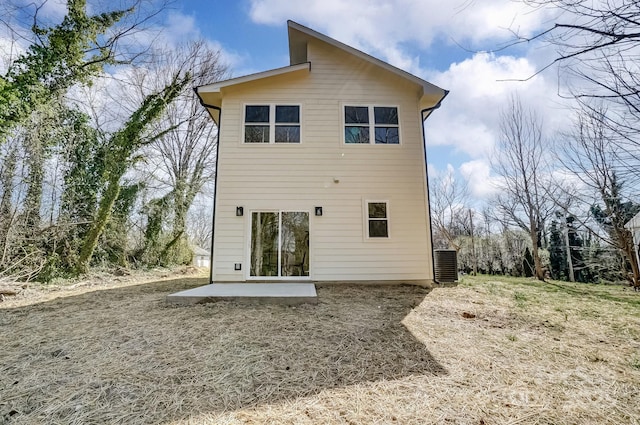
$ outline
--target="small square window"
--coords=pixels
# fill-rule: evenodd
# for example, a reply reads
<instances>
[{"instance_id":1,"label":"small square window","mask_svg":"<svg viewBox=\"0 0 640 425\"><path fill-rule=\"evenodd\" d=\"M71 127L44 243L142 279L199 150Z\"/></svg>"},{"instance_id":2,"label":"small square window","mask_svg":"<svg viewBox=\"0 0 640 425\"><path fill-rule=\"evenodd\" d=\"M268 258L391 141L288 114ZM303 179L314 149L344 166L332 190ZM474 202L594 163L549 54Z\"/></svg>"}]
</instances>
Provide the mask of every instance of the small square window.
<instances>
[{"instance_id":1,"label":"small square window","mask_svg":"<svg viewBox=\"0 0 640 425\"><path fill-rule=\"evenodd\" d=\"M245 111L245 123L269 123L269 106L267 105L253 106L247 105Z\"/></svg>"},{"instance_id":2,"label":"small square window","mask_svg":"<svg viewBox=\"0 0 640 425\"><path fill-rule=\"evenodd\" d=\"M369 116L368 107L364 106L365 107L349 106L345 106L345 124L369 124Z\"/></svg>"},{"instance_id":3,"label":"small square window","mask_svg":"<svg viewBox=\"0 0 640 425\"><path fill-rule=\"evenodd\" d=\"M280 106L279 104L276 108L276 123L300 123L299 112L299 106Z\"/></svg>"},{"instance_id":4,"label":"small square window","mask_svg":"<svg viewBox=\"0 0 640 425\"><path fill-rule=\"evenodd\" d=\"M277 125L275 128L275 143L300 143L300 126L281 126Z\"/></svg>"},{"instance_id":5,"label":"small square window","mask_svg":"<svg viewBox=\"0 0 640 425\"><path fill-rule=\"evenodd\" d=\"M363 144L361 143L368 144L369 142L369 127L355 126L346 126L345 129L345 143L350 144Z\"/></svg>"},{"instance_id":6,"label":"small square window","mask_svg":"<svg viewBox=\"0 0 640 425\"><path fill-rule=\"evenodd\" d=\"M369 218L386 218L387 215L386 210L386 203L384 202L370 202L368 205L368 212Z\"/></svg>"},{"instance_id":7,"label":"small square window","mask_svg":"<svg viewBox=\"0 0 640 425\"><path fill-rule=\"evenodd\" d=\"M374 107L375 124L391 124L398 125L398 112L396 107Z\"/></svg>"},{"instance_id":8,"label":"small square window","mask_svg":"<svg viewBox=\"0 0 640 425\"><path fill-rule=\"evenodd\" d=\"M368 238L389 238L388 219L388 203L386 202L367 202L367 222Z\"/></svg>"},{"instance_id":9,"label":"small square window","mask_svg":"<svg viewBox=\"0 0 640 425\"><path fill-rule=\"evenodd\" d=\"M245 128L245 143L269 143L269 138L270 134L269 130L269 126L264 126L247 125Z\"/></svg>"},{"instance_id":10,"label":"small square window","mask_svg":"<svg viewBox=\"0 0 640 425\"><path fill-rule=\"evenodd\" d=\"M372 238L376 237L388 238L387 220L369 220L369 237Z\"/></svg>"},{"instance_id":11,"label":"small square window","mask_svg":"<svg viewBox=\"0 0 640 425\"><path fill-rule=\"evenodd\" d=\"M397 127L375 127L375 144L399 144L399 136Z\"/></svg>"}]
</instances>

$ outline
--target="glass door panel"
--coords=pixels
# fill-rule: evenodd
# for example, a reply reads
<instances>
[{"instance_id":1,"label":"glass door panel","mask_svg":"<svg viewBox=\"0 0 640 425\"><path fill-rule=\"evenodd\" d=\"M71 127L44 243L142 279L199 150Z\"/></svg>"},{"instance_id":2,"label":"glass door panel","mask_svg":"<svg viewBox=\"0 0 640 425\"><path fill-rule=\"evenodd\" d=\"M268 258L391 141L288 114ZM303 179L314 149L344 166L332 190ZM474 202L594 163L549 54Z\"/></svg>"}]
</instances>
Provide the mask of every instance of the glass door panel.
<instances>
[{"instance_id":1,"label":"glass door panel","mask_svg":"<svg viewBox=\"0 0 640 425\"><path fill-rule=\"evenodd\" d=\"M278 260L279 252L278 248L279 236L279 213L273 212L252 212L251 236L251 259L250 276L278 276Z\"/></svg>"},{"instance_id":2,"label":"glass door panel","mask_svg":"<svg viewBox=\"0 0 640 425\"><path fill-rule=\"evenodd\" d=\"M280 252L281 276L309 276L309 216L307 212L281 212L281 243Z\"/></svg>"},{"instance_id":3,"label":"glass door panel","mask_svg":"<svg viewBox=\"0 0 640 425\"><path fill-rule=\"evenodd\" d=\"M251 219L251 254L250 277L284 277L309 276L309 212L253 212Z\"/></svg>"}]
</instances>

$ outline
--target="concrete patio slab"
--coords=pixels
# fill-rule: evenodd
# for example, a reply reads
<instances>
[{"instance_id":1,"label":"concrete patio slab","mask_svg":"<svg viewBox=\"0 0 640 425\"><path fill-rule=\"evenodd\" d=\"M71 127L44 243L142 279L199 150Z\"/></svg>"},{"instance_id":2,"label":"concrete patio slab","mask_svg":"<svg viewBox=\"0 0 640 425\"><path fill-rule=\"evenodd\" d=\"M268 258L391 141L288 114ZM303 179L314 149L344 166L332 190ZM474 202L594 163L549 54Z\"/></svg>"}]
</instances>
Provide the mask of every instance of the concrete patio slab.
<instances>
[{"instance_id":1,"label":"concrete patio slab","mask_svg":"<svg viewBox=\"0 0 640 425\"><path fill-rule=\"evenodd\" d=\"M231 301L251 303L270 303L292 305L308 303L317 304L317 295L315 285L311 283L215 283L171 294L166 297L166 301L171 304L190 305L201 303L221 301Z\"/></svg>"}]
</instances>

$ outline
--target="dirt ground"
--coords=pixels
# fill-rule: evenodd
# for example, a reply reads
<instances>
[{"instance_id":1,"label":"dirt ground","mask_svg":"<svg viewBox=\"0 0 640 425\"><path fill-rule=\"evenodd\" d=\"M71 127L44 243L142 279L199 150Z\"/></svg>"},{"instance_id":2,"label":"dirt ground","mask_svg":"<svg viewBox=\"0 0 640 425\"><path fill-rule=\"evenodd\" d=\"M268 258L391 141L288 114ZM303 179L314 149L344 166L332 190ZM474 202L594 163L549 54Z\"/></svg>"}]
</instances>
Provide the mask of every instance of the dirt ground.
<instances>
[{"instance_id":1,"label":"dirt ground","mask_svg":"<svg viewBox=\"0 0 640 425\"><path fill-rule=\"evenodd\" d=\"M0 303L0 424L443 424L640 424L640 295L626 288L466 277L458 286L430 289L407 286L374 286L328 285L318 287L319 304L294 307L274 305L245 305L229 302L183 307L169 306L163 300L167 294L207 283L205 278L162 274L162 279L139 284L134 278L105 276L92 282L62 287L30 287Z\"/></svg>"}]
</instances>

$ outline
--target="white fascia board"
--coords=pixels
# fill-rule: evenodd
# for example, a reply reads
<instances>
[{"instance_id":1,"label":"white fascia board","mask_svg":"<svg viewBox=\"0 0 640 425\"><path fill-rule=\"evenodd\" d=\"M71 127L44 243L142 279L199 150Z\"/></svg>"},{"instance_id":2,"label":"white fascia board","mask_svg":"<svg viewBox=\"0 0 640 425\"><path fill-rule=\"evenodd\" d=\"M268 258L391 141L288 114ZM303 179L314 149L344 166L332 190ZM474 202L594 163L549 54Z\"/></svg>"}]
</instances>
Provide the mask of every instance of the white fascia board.
<instances>
[{"instance_id":1,"label":"white fascia board","mask_svg":"<svg viewBox=\"0 0 640 425\"><path fill-rule=\"evenodd\" d=\"M294 72L306 70L309 71L311 65L308 61L300 64L274 69L262 72L239 77L210 84L196 87L196 91L199 93L214 93L219 92L223 88L244 83L250 82L262 79Z\"/></svg>"}]
</instances>

